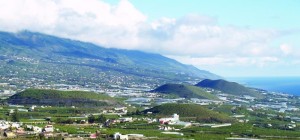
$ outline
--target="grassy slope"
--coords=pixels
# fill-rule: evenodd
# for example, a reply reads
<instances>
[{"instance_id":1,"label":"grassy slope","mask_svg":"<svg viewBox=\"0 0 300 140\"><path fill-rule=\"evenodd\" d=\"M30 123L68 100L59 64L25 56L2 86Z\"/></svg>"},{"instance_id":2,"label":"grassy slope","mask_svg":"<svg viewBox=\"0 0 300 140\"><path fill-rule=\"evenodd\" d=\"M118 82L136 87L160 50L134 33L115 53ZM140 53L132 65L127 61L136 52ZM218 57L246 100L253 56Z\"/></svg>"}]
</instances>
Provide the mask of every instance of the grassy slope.
<instances>
[{"instance_id":1,"label":"grassy slope","mask_svg":"<svg viewBox=\"0 0 300 140\"><path fill-rule=\"evenodd\" d=\"M218 100L218 98L212 94L209 93L198 87L189 85L177 84L166 84L159 87L152 91L155 92L166 94L171 94L176 95L180 97L189 98L198 98L207 99Z\"/></svg>"},{"instance_id":2,"label":"grassy slope","mask_svg":"<svg viewBox=\"0 0 300 140\"><path fill-rule=\"evenodd\" d=\"M28 89L24 91L16 94L9 98L7 102L12 103L17 104L15 103L24 104L31 104L52 105L66 106L71 105L85 105L85 104L89 106L92 105L98 106L102 104L103 105L108 105L109 103L113 104L117 104L119 102L116 100L108 96L103 94L99 94L91 92L77 91L62 91L54 90L34 89Z\"/></svg>"},{"instance_id":3,"label":"grassy slope","mask_svg":"<svg viewBox=\"0 0 300 140\"><path fill-rule=\"evenodd\" d=\"M71 66L75 64L80 66L86 66L101 69L108 69L113 71L120 72L127 75L146 76L165 79L176 80L181 80L185 77L206 78L220 78L218 76L206 71L200 70L192 66L185 65L171 59L158 54L147 53L139 51L133 51L118 49L107 49L90 43L77 41L44 34L27 31L16 33L0 32L0 53L9 56L14 55L22 57L23 56L35 59L41 62L50 61L60 63ZM95 63L95 61L87 61L85 65L78 63L77 59L84 59L82 58L95 59L102 63ZM176 77L180 71L186 74L180 78ZM61 61L63 60L70 60L74 62L68 61Z\"/></svg>"},{"instance_id":4,"label":"grassy slope","mask_svg":"<svg viewBox=\"0 0 300 140\"><path fill-rule=\"evenodd\" d=\"M103 94L99 94L91 92L79 91L64 91L54 90L36 89L28 89L26 90L15 95L13 95L19 97L23 98L27 98L27 97L39 99L46 98L48 99L55 98L67 99L72 98L72 99L76 98L81 99L81 98L90 99L107 100L113 100L113 98Z\"/></svg>"},{"instance_id":5,"label":"grassy slope","mask_svg":"<svg viewBox=\"0 0 300 140\"><path fill-rule=\"evenodd\" d=\"M172 114L176 113L180 115L180 117L185 117L196 118L197 121L202 122L231 122L232 120L231 118L227 116L227 115L212 111L202 106L194 104L162 104L164 105L157 106L150 109L144 111L144 113L151 112L158 115L165 116L174 115Z\"/></svg>"},{"instance_id":6,"label":"grassy slope","mask_svg":"<svg viewBox=\"0 0 300 140\"><path fill-rule=\"evenodd\" d=\"M260 94L250 89L239 84L234 82L230 82L223 80L212 80L206 79L196 84L196 86L201 87L211 88L214 89L219 90L225 93L236 95L247 95L259 98L260 98L264 97Z\"/></svg>"}]
</instances>

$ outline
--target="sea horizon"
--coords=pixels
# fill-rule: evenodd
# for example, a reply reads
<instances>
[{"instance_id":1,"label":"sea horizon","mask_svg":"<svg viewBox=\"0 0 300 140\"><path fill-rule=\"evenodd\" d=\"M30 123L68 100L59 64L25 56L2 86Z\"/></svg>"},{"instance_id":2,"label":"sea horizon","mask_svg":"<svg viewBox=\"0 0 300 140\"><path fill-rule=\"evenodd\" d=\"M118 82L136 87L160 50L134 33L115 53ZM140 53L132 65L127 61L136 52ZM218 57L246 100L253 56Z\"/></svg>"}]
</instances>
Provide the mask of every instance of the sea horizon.
<instances>
[{"instance_id":1,"label":"sea horizon","mask_svg":"<svg viewBox=\"0 0 300 140\"><path fill-rule=\"evenodd\" d=\"M288 76L284 77L233 77L225 78L230 81L239 83L248 87L258 88L261 89L273 92L278 92L293 95L300 96L300 77L295 77Z\"/></svg>"}]
</instances>

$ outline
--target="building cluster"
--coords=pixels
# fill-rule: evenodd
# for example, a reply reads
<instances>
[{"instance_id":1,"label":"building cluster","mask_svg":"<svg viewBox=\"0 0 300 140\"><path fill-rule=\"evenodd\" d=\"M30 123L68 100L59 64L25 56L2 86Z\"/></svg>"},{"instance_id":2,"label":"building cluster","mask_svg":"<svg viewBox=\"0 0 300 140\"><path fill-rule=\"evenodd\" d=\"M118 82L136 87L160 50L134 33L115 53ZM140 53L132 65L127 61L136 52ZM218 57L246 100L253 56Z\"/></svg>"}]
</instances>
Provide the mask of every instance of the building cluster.
<instances>
[{"instance_id":1,"label":"building cluster","mask_svg":"<svg viewBox=\"0 0 300 140\"><path fill-rule=\"evenodd\" d=\"M0 138L9 138L24 137L30 135L36 136L41 135L45 137L53 137L58 135L57 133L53 133L55 132L53 125L47 124L43 127L41 127L33 125L25 124L21 122L13 122L2 120L0 120L0 131L1 133Z\"/></svg>"}]
</instances>

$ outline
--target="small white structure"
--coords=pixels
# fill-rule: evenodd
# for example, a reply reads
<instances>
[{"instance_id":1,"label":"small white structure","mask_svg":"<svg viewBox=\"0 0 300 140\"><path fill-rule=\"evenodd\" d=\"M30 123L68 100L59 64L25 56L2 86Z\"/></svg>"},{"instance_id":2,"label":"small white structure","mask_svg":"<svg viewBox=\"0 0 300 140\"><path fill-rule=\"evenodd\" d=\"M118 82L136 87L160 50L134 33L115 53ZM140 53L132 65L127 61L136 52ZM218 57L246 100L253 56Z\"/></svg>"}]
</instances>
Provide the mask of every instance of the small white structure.
<instances>
[{"instance_id":1,"label":"small white structure","mask_svg":"<svg viewBox=\"0 0 300 140\"><path fill-rule=\"evenodd\" d=\"M127 117L123 118L119 118L120 122L133 122L133 118L131 117Z\"/></svg>"},{"instance_id":2,"label":"small white structure","mask_svg":"<svg viewBox=\"0 0 300 140\"><path fill-rule=\"evenodd\" d=\"M47 132L54 132L54 128L53 125L46 125L44 129L46 133Z\"/></svg>"},{"instance_id":3,"label":"small white structure","mask_svg":"<svg viewBox=\"0 0 300 140\"><path fill-rule=\"evenodd\" d=\"M131 139L141 139L145 136L142 134L128 134L128 138Z\"/></svg>"},{"instance_id":4,"label":"small white structure","mask_svg":"<svg viewBox=\"0 0 300 140\"><path fill-rule=\"evenodd\" d=\"M292 129L296 127L298 125L294 124L288 124L287 128L288 127L290 129Z\"/></svg>"},{"instance_id":5,"label":"small white structure","mask_svg":"<svg viewBox=\"0 0 300 140\"><path fill-rule=\"evenodd\" d=\"M244 115L234 115L231 117L238 118L244 118L246 116Z\"/></svg>"},{"instance_id":6,"label":"small white structure","mask_svg":"<svg viewBox=\"0 0 300 140\"><path fill-rule=\"evenodd\" d=\"M192 125L190 122L184 122L179 120L179 116L178 114L174 114L173 117L167 118L163 118L159 119L160 124L164 124L177 125L182 125L180 126L188 127Z\"/></svg>"},{"instance_id":7,"label":"small white structure","mask_svg":"<svg viewBox=\"0 0 300 140\"><path fill-rule=\"evenodd\" d=\"M184 134L183 133L175 132L161 132L164 134L168 134L179 135L183 136Z\"/></svg>"},{"instance_id":8,"label":"small white structure","mask_svg":"<svg viewBox=\"0 0 300 140\"><path fill-rule=\"evenodd\" d=\"M123 135L118 132L117 131L114 135L114 140L128 140L128 135Z\"/></svg>"},{"instance_id":9,"label":"small white structure","mask_svg":"<svg viewBox=\"0 0 300 140\"><path fill-rule=\"evenodd\" d=\"M170 130L174 130L174 127L166 126L161 126L160 125L159 130L170 131Z\"/></svg>"},{"instance_id":10,"label":"small white structure","mask_svg":"<svg viewBox=\"0 0 300 140\"><path fill-rule=\"evenodd\" d=\"M41 128L37 126L33 126L33 130L35 134L41 133L42 132L42 128Z\"/></svg>"},{"instance_id":11,"label":"small white structure","mask_svg":"<svg viewBox=\"0 0 300 140\"><path fill-rule=\"evenodd\" d=\"M11 114L15 112L14 109L10 109L9 114Z\"/></svg>"},{"instance_id":12,"label":"small white structure","mask_svg":"<svg viewBox=\"0 0 300 140\"><path fill-rule=\"evenodd\" d=\"M257 98L247 95L242 96L244 97L244 99L252 101L253 101Z\"/></svg>"},{"instance_id":13,"label":"small white structure","mask_svg":"<svg viewBox=\"0 0 300 140\"><path fill-rule=\"evenodd\" d=\"M283 113L287 110L284 108L280 108L279 111L279 113Z\"/></svg>"},{"instance_id":14,"label":"small white structure","mask_svg":"<svg viewBox=\"0 0 300 140\"><path fill-rule=\"evenodd\" d=\"M36 105L32 105L29 109L30 111L34 111L37 106Z\"/></svg>"},{"instance_id":15,"label":"small white structure","mask_svg":"<svg viewBox=\"0 0 300 140\"><path fill-rule=\"evenodd\" d=\"M117 107L119 108L114 108L115 112L118 113L127 113L127 107Z\"/></svg>"},{"instance_id":16,"label":"small white structure","mask_svg":"<svg viewBox=\"0 0 300 140\"><path fill-rule=\"evenodd\" d=\"M14 122L11 124L12 129L13 128L18 128L22 125L20 123Z\"/></svg>"},{"instance_id":17,"label":"small white structure","mask_svg":"<svg viewBox=\"0 0 300 140\"><path fill-rule=\"evenodd\" d=\"M18 108L18 111L21 112L29 112L27 111L29 110L25 109Z\"/></svg>"},{"instance_id":18,"label":"small white structure","mask_svg":"<svg viewBox=\"0 0 300 140\"><path fill-rule=\"evenodd\" d=\"M184 127L185 128L192 126L192 123L188 122L179 121L175 123L177 124L175 125L180 125Z\"/></svg>"},{"instance_id":19,"label":"small white structure","mask_svg":"<svg viewBox=\"0 0 300 140\"><path fill-rule=\"evenodd\" d=\"M233 124L229 123L226 123L222 124L212 125L211 128L217 128L222 127L231 126Z\"/></svg>"},{"instance_id":20,"label":"small white structure","mask_svg":"<svg viewBox=\"0 0 300 140\"><path fill-rule=\"evenodd\" d=\"M162 124L168 123L169 124L173 124L179 121L179 115L178 114L174 114L172 118L171 117L169 118L163 118L159 119L159 122Z\"/></svg>"},{"instance_id":21,"label":"small white structure","mask_svg":"<svg viewBox=\"0 0 300 140\"><path fill-rule=\"evenodd\" d=\"M8 122L3 120L0 120L0 128L1 130L8 129L10 126Z\"/></svg>"}]
</instances>

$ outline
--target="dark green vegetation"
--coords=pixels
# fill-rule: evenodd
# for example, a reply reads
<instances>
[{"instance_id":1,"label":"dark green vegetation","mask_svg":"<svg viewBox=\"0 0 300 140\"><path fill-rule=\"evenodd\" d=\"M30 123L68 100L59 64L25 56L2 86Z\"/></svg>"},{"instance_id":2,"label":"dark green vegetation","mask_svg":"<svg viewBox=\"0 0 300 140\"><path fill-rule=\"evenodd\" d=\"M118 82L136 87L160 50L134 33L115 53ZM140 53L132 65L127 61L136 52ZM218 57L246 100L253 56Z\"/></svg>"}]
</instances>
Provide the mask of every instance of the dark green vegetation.
<instances>
[{"instance_id":1,"label":"dark green vegetation","mask_svg":"<svg viewBox=\"0 0 300 140\"><path fill-rule=\"evenodd\" d=\"M190 85L180 84L166 84L159 87L152 91L152 92L156 92L158 93L174 95L179 97L188 98L195 98L208 99L217 100L218 98L214 95L210 93L209 93L202 89L198 87Z\"/></svg>"},{"instance_id":2,"label":"dark green vegetation","mask_svg":"<svg viewBox=\"0 0 300 140\"><path fill-rule=\"evenodd\" d=\"M11 120L14 122L19 122L20 115L19 114L17 109L15 110L14 111L11 115Z\"/></svg>"},{"instance_id":3,"label":"dark green vegetation","mask_svg":"<svg viewBox=\"0 0 300 140\"><path fill-rule=\"evenodd\" d=\"M220 113L212 111L202 106L194 104L164 104L162 105L153 107L153 108L143 111L144 113L151 112L154 114L161 116L169 116L174 114L175 113L179 114L180 118L185 118L189 120L195 120L199 122L206 122L204 123L215 122L219 123L226 122L231 122L233 121L230 117L225 114Z\"/></svg>"},{"instance_id":4,"label":"dark green vegetation","mask_svg":"<svg viewBox=\"0 0 300 140\"><path fill-rule=\"evenodd\" d=\"M185 129L182 131L186 134L197 138L198 139L225 139L231 137L241 137L248 138L267 139L273 140L294 139L299 139L300 133L296 131L291 131L281 130L269 128L264 128L256 127L250 124L246 124L238 123L228 127L215 128L203 127L193 127Z\"/></svg>"},{"instance_id":5,"label":"dark green vegetation","mask_svg":"<svg viewBox=\"0 0 300 140\"><path fill-rule=\"evenodd\" d=\"M108 96L103 94L99 94L91 92L75 91L63 91L53 90L33 89L28 89L24 91L16 94L12 96L8 99L8 103L14 104L31 105L41 105L62 106L74 106L89 107L104 106L108 106L120 104L117 100Z\"/></svg>"},{"instance_id":6,"label":"dark green vegetation","mask_svg":"<svg viewBox=\"0 0 300 140\"><path fill-rule=\"evenodd\" d=\"M158 137L155 139L196 139L194 140L211 139L215 140L224 139L231 137L246 138L251 138L271 140L298 139L300 135L298 126L295 130L272 128L268 128L257 125L252 125L252 123L234 123L230 126L217 128L213 128L206 126L193 126L186 128L170 125L170 127L175 127L181 129L175 132L183 133L185 135L173 135L163 134L164 131L158 129L159 123L157 122L149 123L142 118L153 117L145 114L140 116L136 115L131 117L136 117L140 119L133 122L128 122L111 124L109 127L99 128L99 124L82 124L82 120L93 120L90 122L98 123L103 122L104 119L115 119L120 118L117 116L101 115L85 117L81 117L80 113L88 114L92 112L96 112L96 110L89 110L85 108L56 107L48 107L44 108L38 107L32 112L18 112L20 120L25 124L29 124L37 126L44 127L49 122L45 118L49 118L53 125L55 129L58 129L57 133L66 132L73 135L73 137L77 137L77 135L89 137L90 134L99 131L102 135L101 139L105 139L105 137L113 135L115 132L119 132L123 134L142 134L148 137ZM218 110L230 113L246 113L244 107L238 107L233 110L233 106L221 106ZM261 118L260 123L274 123L275 119L270 120L266 117L260 115ZM34 135L23 137L18 137L21 139L38 139L38 137ZM172 113L165 113L168 115L163 115L158 113L153 116L157 118L168 116ZM0 110L3 115L11 109L4 106L4 108ZM180 120L194 117L183 117L184 115L180 113ZM12 116L11 116L7 116L9 121ZM260 112L252 112L254 113L261 113ZM60 138L52 138L55 139L62 139ZM187 116L193 115L191 113ZM79 117L81 118L75 118L75 116Z\"/></svg>"},{"instance_id":7,"label":"dark green vegetation","mask_svg":"<svg viewBox=\"0 0 300 140\"><path fill-rule=\"evenodd\" d=\"M261 98L263 97L262 94L260 94L256 92L251 89L237 83L233 82L231 82L223 80L214 80L206 79L196 84L196 86L205 88L209 88L221 91L225 93L226 93L234 95L247 95L259 98Z\"/></svg>"},{"instance_id":8,"label":"dark green vegetation","mask_svg":"<svg viewBox=\"0 0 300 140\"><path fill-rule=\"evenodd\" d=\"M97 108L49 107L36 107L33 111L25 112L18 111L16 114L19 121L26 125L28 124L43 127L48 124L49 121L52 122L55 129L55 133L60 133L62 132L72 134L73 137L82 136L88 138L91 133L100 132L102 137L99 139L104 139L109 136L112 136L115 132L119 132L123 134L142 134L147 137L158 137L155 139L193 139L197 140L208 139L225 139L230 137L241 138L251 138L271 140L295 139L299 139L300 135L299 131L300 127L299 122L296 122L297 127L291 129L287 127L291 122L290 118L285 116L285 114L269 110L262 110L249 111L246 106L222 105L217 105L201 106L193 104L164 104L142 112L146 113L148 110L152 110L154 114L149 114L137 113L132 115L128 114L121 117L133 117L135 121L131 122L112 123L108 126L99 127L99 123L103 123L107 119L114 120L120 118L118 115L106 115L94 114L97 113L102 112L101 107ZM154 120L158 118L171 116L174 113L179 113L181 121L196 121L201 123L195 123L191 126L186 128L178 125L169 125L167 126L177 128L176 132L183 133L183 135L162 134L165 131L157 129L160 126L165 126L155 122L149 123L147 118ZM12 109L18 109L15 107L10 107L4 104L0 110L2 120L14 120L14 114L7 113ZM249 123L240 123L229 118L229 121L223 121L228 119L228 115L230 116L235 114L239 115L242 114L246 117L238 119L249 119ZM223 122L232 122L231 126L217 128L213 128L208 126L202 126L203 123L220 123ZM18 138L27 139L38 139L36 135L29 135L25 136L21 136ZM221 118L224 117L222 121L213 119L213 117ZM25 106L24 110L30 106ZM268 124L272 124L272 126L268 126ZM52 138L55 139L62 139L60 138ZM169 130L172 132L175 130Z\"/></svg>"},{"instance_id":9,"label":"dark green vegetation","mask_svg":"<svg viewBox=\"0 0 300 140\"><path fill-rule=\"evenodd\" d=\"M159 83L167 81L185 81L190 79L209 78L215 79L219 77L209 72L198 69L192 66L182 64L174 60L158 54L144 53L146 52L115 49L108 49L93 44L67 39L52 36L39 33L35 33L27 31L22 31L24 32L14 33L0 32L0 74L10 77L15 77L29 79L33 78L38 79L45 79L47 82L73 84L77 84L98 83L115 84L121 76L126 83L140 82L149 83Z\"/></svg>"}]
</instances>

